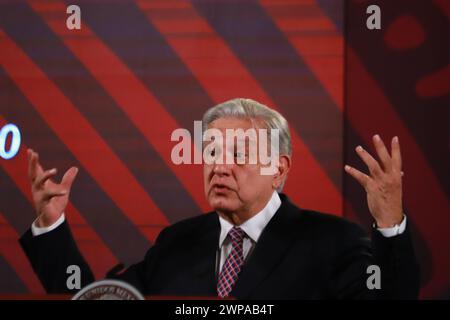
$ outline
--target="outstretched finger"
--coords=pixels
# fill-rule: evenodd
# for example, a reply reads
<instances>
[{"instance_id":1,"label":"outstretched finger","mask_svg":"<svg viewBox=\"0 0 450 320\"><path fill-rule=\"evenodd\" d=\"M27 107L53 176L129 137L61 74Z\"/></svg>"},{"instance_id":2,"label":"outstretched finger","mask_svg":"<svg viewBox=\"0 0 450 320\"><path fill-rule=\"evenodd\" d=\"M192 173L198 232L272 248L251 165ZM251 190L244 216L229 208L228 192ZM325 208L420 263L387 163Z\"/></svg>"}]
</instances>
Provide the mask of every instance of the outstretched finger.
<instances>
[{"instance_id":1,"label":"outstretched finger","mask_svg":"<svg viewBox=\"0 0 450 320\"><path fill-rule=\"evenodd\" d=\"M43 173L43 170L39 163L39 157L38 153L34 152L33 150L29 149L29 178L33 183L38 175Z\"/></svg>"},{"instance_id":2,"label":"outstretched finger","mask_svg":"<svg viewBox=\"0 0 450 320\"><path fill-rule=\"evenodd\" d=\"M58 169L54 168L44 172L36 178L34 185L35 188L41 188L48 179L57 174L57 170Z\"/></svg>"},{"instance_id":3,"label":"outstretched finger","mask_svg":"<svg viewBox=\"0 0 450 320\"><path fill-rule=\"evenodd\" d=\"M391 143L392 157L393 166L398 172L402 172L402 163L400 146L398 137L396 136L392 139Z\"/></svg>"},{"instance_id":4,"label":"outstretched finger","mask_svg":"<svg viewBox=\"0 0 450 320\"><path fill-rule=\"evenodd\" d=\"M382 172L382 170L377 161L365 150L360 146L356 147L356 151L358 155L363 161L367 166L370 172L373 176L380 176Z\"/></svg>"},{"instance_id":5,"label":"outstretched finger","mask_svg":"<svg viewBox=\"0 0 450 320\"><path fill-rule=\"evenodd\" d=\"M63 196L67 194L67 190L64 190L66 189L59 187L61 188L56 188L45 190L43 197L44 200L47 201L54 197Z\"/></svg>"},{"instance_id":6,"label":"outstretched finger","mask_svg":"<svg viewBox=\"0 0 450 320\"><path fill-rule=\"evenodd\" d=\"M392 165L391 161L391 157L383 141L380 136L377 134L373 136L373 141L376 151L381 162L384 168L387 172L390 172L391 170Z\"/></svg>"},{"instance_id":7,"label":"outstretched finger","mask_svg":"<svg viewBox=\"0 0 450 320\"><path fill-rule=\"evenodd\" d=\"M66 171L61 181L61 185L67 190L70 190L74 180L75 180L76 177L78 172L78 168L76 167L71 167L70 169Z\"/></svg>"},{"instance_id":8,"label":"outstretched finger","mask_svg":"<svg viewBox=\"0 0 450 320\"><path fill-rule=\"evenodd\" d=\"M34 157L34 153L32 149L28 149L27 151L28 165L28 174L30 181L32 181L33 182L36 176L36 161Z\"/></svg>"},{"instance_id":9,"label":"outstretched finger","mask_svg":"<svg viewBox=\"0 0 450 320\"><path fill-rule=\"evenodd\" d=\"M346 172L348 173L356 180L357 180L365 189L367 185L371 178L366 174L348 165L347 165L344 167Z\"/></svg>"}]
</instances>

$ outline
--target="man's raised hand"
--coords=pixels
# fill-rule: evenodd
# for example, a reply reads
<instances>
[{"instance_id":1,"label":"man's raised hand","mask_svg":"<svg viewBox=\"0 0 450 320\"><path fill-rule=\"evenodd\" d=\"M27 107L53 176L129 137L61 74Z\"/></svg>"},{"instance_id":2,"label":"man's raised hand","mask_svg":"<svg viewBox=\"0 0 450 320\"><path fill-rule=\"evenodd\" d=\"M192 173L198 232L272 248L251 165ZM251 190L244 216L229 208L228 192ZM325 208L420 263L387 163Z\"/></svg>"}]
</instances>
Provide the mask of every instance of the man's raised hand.
<instances>
[{"instance_id":1,"label":"man's raised hand","mask_svg":"<svg viewBox=\"0 0 450 320\"><path fill-rule=\"evenodd\" d=\"M60 183L56 183L50 179L55 176L57 172L56 168L48 170L44 170L39 162L39 155L31 149L27 149L28 163L28 174L31 184L32 197L38 218L36 223L38 227L46 227L51 225L58 220L64 211L68 202L70 190L78 171L77 167L72 167L66 171Z\"/></svg>"},{"instance_id":2,"label":"man's raised hand","mask_svg":"<svg viewBox=\"0 0 450 320\"><path fill-rule=\"evenodd\" d=\"M391 154L390 154L381 138L375 134L373 141L379 160L379 162L360 146L356 147L356 152L368 167L369 173L368 175L348 165L345 166L345 171L358 181L364 188L367 194L367 200L369 209L376 222L378 227L383 228L391 227L402 222L403 217L402 198L402 162L398 137L394 137L391 142Z\"/></svg>"}]
</instances>

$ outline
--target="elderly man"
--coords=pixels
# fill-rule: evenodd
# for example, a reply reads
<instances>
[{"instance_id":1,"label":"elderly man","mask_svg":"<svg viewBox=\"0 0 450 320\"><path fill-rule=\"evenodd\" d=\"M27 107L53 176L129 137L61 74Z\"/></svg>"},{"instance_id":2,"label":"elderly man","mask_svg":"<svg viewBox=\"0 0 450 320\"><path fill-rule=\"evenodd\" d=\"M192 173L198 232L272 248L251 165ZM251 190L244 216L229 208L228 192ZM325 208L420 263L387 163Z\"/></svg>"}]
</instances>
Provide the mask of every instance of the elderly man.
<instances>
[{"instance_id":1,"label":"elderly man","mask_svg":"<svg viewBox=\"0 0 450 320\"><path fill-rule=\"evenodd\" d=\"M219 155L232 154L235 158L246 159L250 157L248 146L243 150L229 149L227 138L220 142L215 140L216 147L211 149L212 160L204 164L204 178L205 196L214 211L182 221L164 229L143 260L114 277L129 282L146 295L211 296L232 297L244 299L416 298L418 294L418 270L401 201L402 196L400 148L398 138L392 139L391 155L378 135L373 139L381 164L360 146L355 150L369 168L370 175L348 166L344 169L366 189L369 209L376 223L371 242L357 225L333 216L298 208L281 191L291 165L291 142L287 121L277 112L251 99L234 99L215 106L206 112L203 118L204 129L216 129L226 135L230 129L277 130L279 151L270 155L276 158L276 169L270 174L262 174L261 169L267 165L260 162L240 161L229 162L219 161ZM63 214L67 204L69 193L77 172L76 168L68 169L59 185L52 181L57 169L44 171L38 161L38 154L29 149L29 172L37 217L31 228L21 239L21 243L35 270L48 292L68 292L66 285L66 267L73 264L81 266L83 286L93 281L92 273L77 248ZM368 288L369 265L378 265L381 271L381 289Z\"/></svg>"}]
</instances>

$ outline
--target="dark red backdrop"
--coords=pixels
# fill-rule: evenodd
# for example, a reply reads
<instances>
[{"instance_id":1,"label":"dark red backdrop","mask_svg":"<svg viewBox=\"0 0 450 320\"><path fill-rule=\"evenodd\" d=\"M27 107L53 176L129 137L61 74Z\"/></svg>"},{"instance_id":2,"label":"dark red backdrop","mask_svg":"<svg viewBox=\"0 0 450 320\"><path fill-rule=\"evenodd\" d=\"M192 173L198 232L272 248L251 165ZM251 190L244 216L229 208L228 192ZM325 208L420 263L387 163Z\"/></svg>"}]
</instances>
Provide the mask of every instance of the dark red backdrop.
<instances>
[{"instance_id":1,"label":"dark red backdrop","mask_svg":"<svg viewBox=\"0 0 450 320\"><path fill-rule=\"evenodd\" d=\"M34 216L26 174L26 148L31 147L40 152L43 165L64 170L75 164L81 169L74 186L67 215L79 246L99 279L117 261L129 263L139 260L164 226L209 209L203 197L201 166L176 166L171 161L170 132L181 127L193 130L193 120L200 120L203 112L216 103L235 97L250 97L276 108L288 118L292 129L294 149L294 167L286 185L286 193L301 206L345 216L369 228L371 222L363 190L342 173L344 161L361 166L352 149L358 144L369 145L371 135L378 133L385 138L399 135L405 164L405 205L415 232L415 240L423 271L423 298L447 297L450 291L449 221L449 137L448 133L449 49L444 30L448 29L449 3L445 1L348 1L345 7L343 0L179 1L76 1L81 8L82 30L66 29L66 8L72 1L0 1L0 127L13 122L22 132L20 152L11 160L0 159L0 293L43 292L17 242L17 237L28 228ZM382 12L382 30L367 30L365 8L370 4L378 4Z\"/></svg>"}]
</instances>

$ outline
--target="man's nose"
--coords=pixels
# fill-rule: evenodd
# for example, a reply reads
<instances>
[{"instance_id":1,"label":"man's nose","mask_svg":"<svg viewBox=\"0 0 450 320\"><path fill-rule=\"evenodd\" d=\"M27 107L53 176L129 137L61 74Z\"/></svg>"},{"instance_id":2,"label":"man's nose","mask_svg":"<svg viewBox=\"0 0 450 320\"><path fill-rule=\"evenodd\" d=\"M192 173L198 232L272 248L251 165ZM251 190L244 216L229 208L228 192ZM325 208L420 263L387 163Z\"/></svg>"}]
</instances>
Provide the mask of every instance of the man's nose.
<instances>
[{"instance_id":1,"label":"man's nose","mask_svg":"<svg viewBox=\"0 0 450 320\"><path fill-rule=\"evenodd\" d=\"M229 175L230 173L230 169L229 165L221 163L217 163L216 161L213 166L213 170L214 174L221 176L225 175Z\"/></svg>"}]
</instances>

